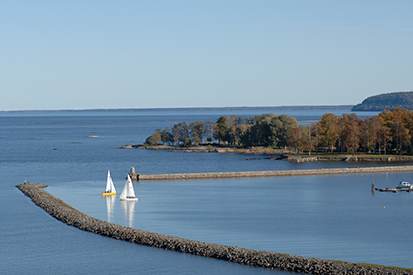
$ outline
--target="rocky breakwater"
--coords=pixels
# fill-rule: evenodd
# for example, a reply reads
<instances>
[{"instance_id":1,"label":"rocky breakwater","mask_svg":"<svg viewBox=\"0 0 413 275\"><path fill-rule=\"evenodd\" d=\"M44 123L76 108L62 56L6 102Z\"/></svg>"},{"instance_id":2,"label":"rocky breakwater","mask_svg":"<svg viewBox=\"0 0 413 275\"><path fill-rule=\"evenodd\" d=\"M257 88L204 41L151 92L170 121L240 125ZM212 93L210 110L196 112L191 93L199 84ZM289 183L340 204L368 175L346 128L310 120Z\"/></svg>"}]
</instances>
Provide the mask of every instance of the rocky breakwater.
<instances>
[{"instance_id":1,"label":"rocky breakwater","mask_svg":"<svg viewBox=\"0 0 413 275\"><path fill-rule=\"evenodd\" d=\"M74 226L82 230L113 238L143 245L161 248L169 250L225 260L236 263L259 267L266 268L312 274L412 274L411 271L402 269L363 265L344 262L302 257L235 247L196 241L148 232L114 224L91 217L81 212L41 189L47 186L40 184L36 184L24 183L17 186L25 195L31 198L34 203L42 208L53 217L69 225Z\"/></svg>"},{"instance_id":2,"label":"rocky breakwater","mask_svg":"<svg viewBox=\"0 0 413 275\"><path fill-rule=\"evenodd\" d=\"M405 166L388 166L370 167L348 168L339 168L317 169L282 170L264 171L253 171L231 172L221 172L199 173L188 173L166 174L148 174L130 173L131 178L138 180L173 180L196 179L207 179L230 178L264 177L293 176L329 175L334 174L345 174L368 173L398 172L413 171L413 165L407 165Z\"/></svg>"}]
</instances>

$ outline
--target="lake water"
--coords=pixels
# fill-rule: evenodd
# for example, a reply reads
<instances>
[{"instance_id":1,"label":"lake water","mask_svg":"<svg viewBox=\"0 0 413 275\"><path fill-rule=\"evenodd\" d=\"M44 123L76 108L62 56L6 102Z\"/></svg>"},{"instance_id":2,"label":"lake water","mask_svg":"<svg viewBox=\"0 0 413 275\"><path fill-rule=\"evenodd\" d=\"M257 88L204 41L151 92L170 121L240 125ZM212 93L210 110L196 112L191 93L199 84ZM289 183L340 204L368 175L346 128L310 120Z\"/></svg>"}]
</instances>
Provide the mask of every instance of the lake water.
<instances>
[{"instance_id":1,"label":"lake water","mask_svg":"<svg viewBox=\"0 0 413 275\"><path fill-rule=\"evenodd\" d=\"M411 231L413 227L413 193L371 193L371 185L374 181L377 187L393 187L401 180L412 180L413 173L394 173L237 179L138 182L134 184L139 202L123 204L118 199L131 166L142 174L165 173L247 171L375 166L381 163L336 162L295 164L265 159L247 161L247 156L238 154L186 153L163 151L118 149L121 145L141 143L158 128L172 127L176 122L215 121L221 115L255 115L269 112L251 111L222 112L216 111L115 111L36 113L0 113L1 209L0 214L0 274L70 274L77 273L100 274L171 274L283 274L284 272L267 270L127 243L85 232L61 223L36 206L14 186L25 180L47 184L47 191L88 215L111 222L136 228L195 240L290 254L356 262L364 262L413 268L411 257L413 238ZM295 117L302 123L319 120L324 112L318 111L290 111L282 112ZM118 192L117 197L107 198L100 196L104 188L109 168ZM362 118L373 113L356 113ZM340 115L346 111L338 110L335 115Z\"/></svg>"}]
</instances>

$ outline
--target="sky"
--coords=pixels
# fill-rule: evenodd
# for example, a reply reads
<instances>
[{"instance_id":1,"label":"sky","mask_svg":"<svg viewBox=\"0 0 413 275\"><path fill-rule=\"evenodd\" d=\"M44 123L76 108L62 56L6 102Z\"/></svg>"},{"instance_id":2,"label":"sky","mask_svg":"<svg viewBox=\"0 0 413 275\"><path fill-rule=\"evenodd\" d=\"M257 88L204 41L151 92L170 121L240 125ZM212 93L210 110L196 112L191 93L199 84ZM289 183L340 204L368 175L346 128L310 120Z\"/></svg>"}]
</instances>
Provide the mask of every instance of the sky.
<instances>
[{"instance_id":1,"label":"sky","mask_svg":"<svg viewBox=\"0 0 413 275\"><path fill-rule=\"evenodd\" d=\"M369 96L385 93L413 90L413 15L413 1L293 0L214 0L206 1L156 0L150 1L130 0L76 0L66 1L44 0L5 0L0 2L0 111L29 110L210 107L332 105L356 105Z\"/></svg>"}]
</instances>

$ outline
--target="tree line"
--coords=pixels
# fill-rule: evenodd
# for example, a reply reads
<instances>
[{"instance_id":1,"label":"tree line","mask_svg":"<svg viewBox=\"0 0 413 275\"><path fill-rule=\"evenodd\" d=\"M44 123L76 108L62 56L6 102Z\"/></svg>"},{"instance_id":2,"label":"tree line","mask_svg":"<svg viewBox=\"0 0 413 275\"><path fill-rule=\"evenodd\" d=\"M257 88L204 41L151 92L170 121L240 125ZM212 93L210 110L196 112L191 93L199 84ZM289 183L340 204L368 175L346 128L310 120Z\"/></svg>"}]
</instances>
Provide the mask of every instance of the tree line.
<instances>
[{"instance_id":1,"label":"tree line","mask_svg":"<svg viewBox=\"0 0 413 275\"><path fill-rule=\"evenodd\" d=\"M328 112L318 122L300 126L295 118L287 115L265 114L248 117L240 116L220 116L216 122L210 121L201 122L197 121L189 124L182 122L175 124L172 129L157 129L155 133L146 139L146 144L153 145L169 145L192 146L202 143L216 143L244 147L261 146L277 148L289 148L298 154L304 152L309 154L321 152L336 153L349 153L354 154L361 152L372 154L413 154L413 111L396 107L391 111L385 110L377 115L363 120L358 118L356 114L344 114L340 117Z\"/></svg>"},{"instance_id":2,"label":"tree line","mask_svg":"<svg viewBox=\"0 0 413 275\"><path fill-rule=\"evenodd\" d=\"M163 144L166 145L175 145L188 146L197 145L203 142L224 144L234 146L240 146L244 147L259 146L284 147L288 146L288 138L290 130L299 126L296 119L287 115L264 114L248 117L231 115L230 118L224 115L219 117L216 122L210 121L201 122L199 121L193 122L188 125L186 122L181 122L174 125L172 129L167 128L163 129L157 129L155 133L146 139L146 144L155 145Z\"/></svg>"}]
</instances>

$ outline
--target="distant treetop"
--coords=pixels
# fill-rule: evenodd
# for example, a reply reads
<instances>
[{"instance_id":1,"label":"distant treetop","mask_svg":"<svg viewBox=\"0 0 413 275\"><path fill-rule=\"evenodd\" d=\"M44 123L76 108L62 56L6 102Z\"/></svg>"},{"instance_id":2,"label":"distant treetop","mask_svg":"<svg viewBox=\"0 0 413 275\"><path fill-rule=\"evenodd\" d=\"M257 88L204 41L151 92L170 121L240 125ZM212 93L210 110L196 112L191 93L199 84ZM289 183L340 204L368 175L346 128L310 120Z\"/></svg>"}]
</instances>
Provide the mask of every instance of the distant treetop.
<instances>
[{"instance_id":1,"label":"distant treetop","mask_svg":"<svg viewBox=\"0 0 413 275\"><path fill-rule=\"evenodd\" d=\"M374 96L369 97L360 104L358 104L352 108L352 111L376 111L391 110L397 107L404 108L409 110L413 110L413 90L408 92L397 92L382 94Z\"/></svg>"}]
</instances>

